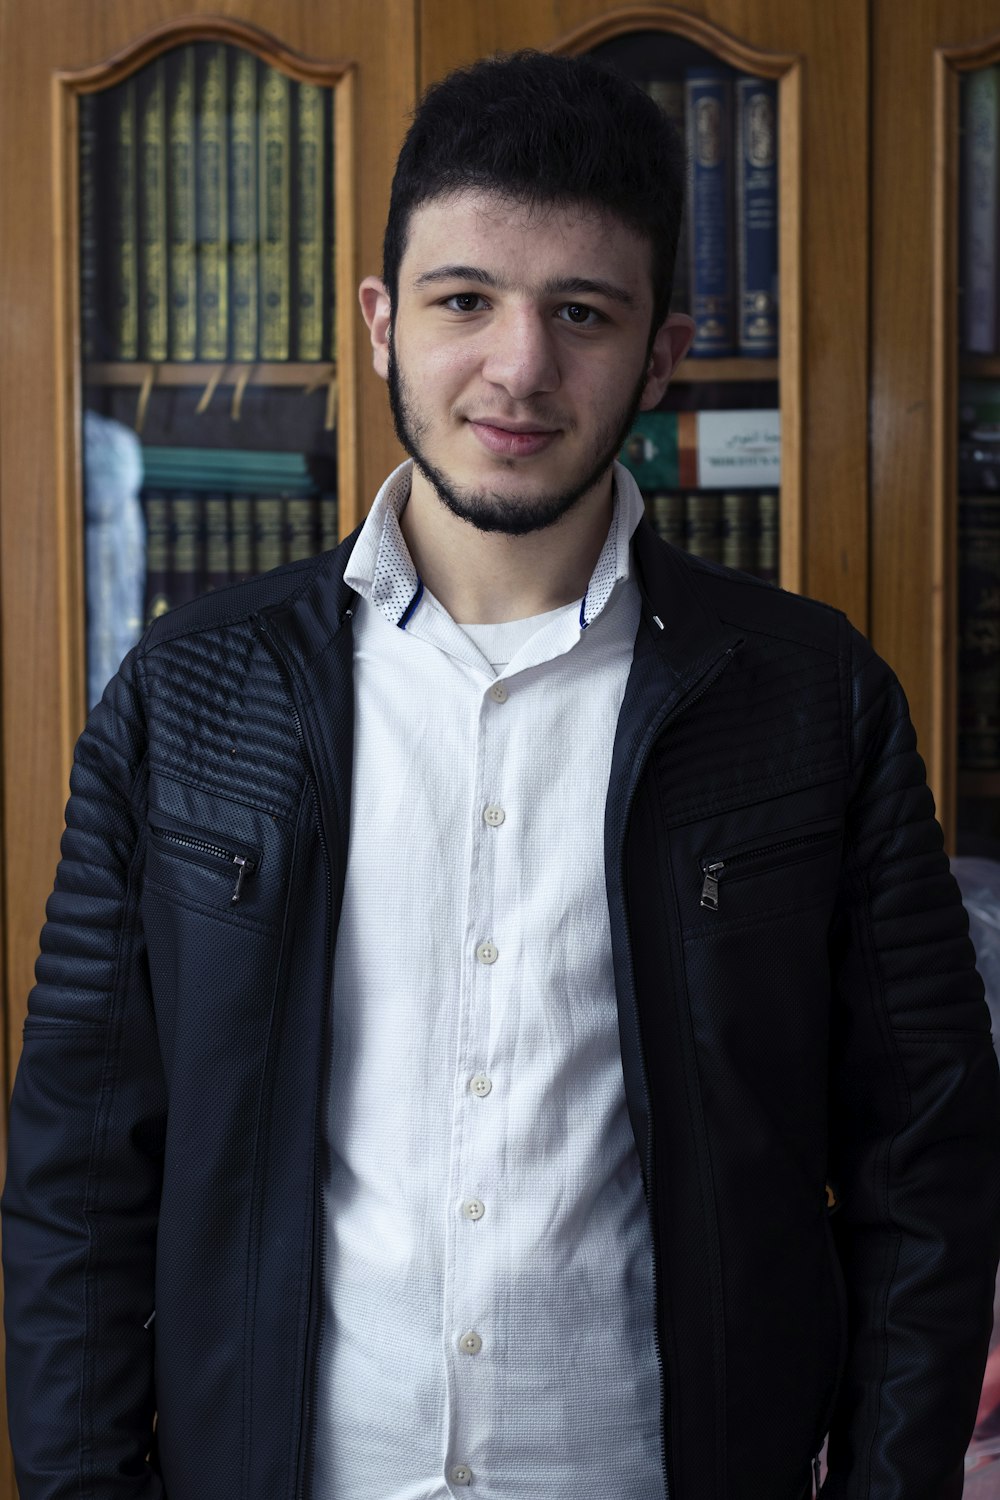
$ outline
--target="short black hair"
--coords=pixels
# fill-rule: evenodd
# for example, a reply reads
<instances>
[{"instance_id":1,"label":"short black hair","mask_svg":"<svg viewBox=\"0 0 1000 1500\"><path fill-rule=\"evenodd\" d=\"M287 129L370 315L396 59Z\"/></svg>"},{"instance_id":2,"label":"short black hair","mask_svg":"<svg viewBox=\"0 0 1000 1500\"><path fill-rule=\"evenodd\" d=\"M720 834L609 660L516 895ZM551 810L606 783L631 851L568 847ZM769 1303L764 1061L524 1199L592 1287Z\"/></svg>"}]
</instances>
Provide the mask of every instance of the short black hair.
<instances>
[{"instance_id":1,"label":"short black hair","mask_svg":"<svg viewBox=\"0 0 1000 1500\"><path fill-rule=\"evenodd\" d=\"M534 207L583 204L611 213L650 242L654 310L651 337L669 311L687 171L686 147L681 133L652 99L622 74L586 56L559 56L527 49L482 59L428 87L416 110L396 164L383 247L383 276L394 310L411 211L429 201L468 188L494 191Z\"/></svg>"}]
</instances>

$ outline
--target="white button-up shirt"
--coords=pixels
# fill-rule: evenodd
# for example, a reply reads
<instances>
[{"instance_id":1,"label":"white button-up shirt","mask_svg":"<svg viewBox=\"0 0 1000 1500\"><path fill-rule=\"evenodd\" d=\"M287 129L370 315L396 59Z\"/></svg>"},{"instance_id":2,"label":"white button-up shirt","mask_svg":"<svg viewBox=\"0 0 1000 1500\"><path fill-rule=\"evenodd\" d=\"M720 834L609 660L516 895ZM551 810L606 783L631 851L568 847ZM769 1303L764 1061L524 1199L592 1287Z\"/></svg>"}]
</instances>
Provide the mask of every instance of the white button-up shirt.
<instances>
[{"instance_id":1,"label":"white button-up shirt","mask_svg":"<svg viewBox=\"0 0 1000 1500\"><path fill-rule=\"evenodd\" d=\"M492 1500L664 1500L650 1227L625 1099L605 883L604 816L613 744L639 620L640 594L630 571L630 542L644 502L629 473L617 465L610 531L583 599L533 618L491 625L461 625L422 587L398 524L411 484L406 462L383 485L349 559L345 579L361 595L354 610L355 741L348 869L335 955L326 1196L326 1311L321 1356L315 1500L439 1500L464 1487Z\"/></svg>"}]
</instances>

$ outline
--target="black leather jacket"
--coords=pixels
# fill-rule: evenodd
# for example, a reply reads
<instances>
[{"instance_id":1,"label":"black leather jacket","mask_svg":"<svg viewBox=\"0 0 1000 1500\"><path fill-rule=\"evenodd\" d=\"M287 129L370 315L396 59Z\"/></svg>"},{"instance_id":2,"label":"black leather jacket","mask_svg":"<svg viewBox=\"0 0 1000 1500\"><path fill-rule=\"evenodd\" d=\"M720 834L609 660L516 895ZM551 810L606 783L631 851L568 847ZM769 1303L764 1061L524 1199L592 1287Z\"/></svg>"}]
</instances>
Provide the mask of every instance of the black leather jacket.
<instances>
[{"instance_id":1,"label":"black leather jacket","mask_svg":"<svg viewBox=\"0 0 1000 1500\"><path fill-rule=\"evenodd\" d=\"M671 1500L799 1500L810 1492L810 1463L831 1428L829 1500L957 1500L986 1355L1000 1222L1000 1095L982 983L898 679L841 613L670 548L641 521L634 540L643 609L614 748L606 811L605 861L625 1088L653 1227L665 1466ZM298 1500L309 1495L319 1295L325 1273L319 1194L333 948L344 883L352 783L352 596L342 577L356 534L334 551L201 599L158 620L124 662L78 740L59 869L49 902L12 1104L9 1171L3 1199L10 1420L22 1499Z\"/></svg>"}]
</instances>

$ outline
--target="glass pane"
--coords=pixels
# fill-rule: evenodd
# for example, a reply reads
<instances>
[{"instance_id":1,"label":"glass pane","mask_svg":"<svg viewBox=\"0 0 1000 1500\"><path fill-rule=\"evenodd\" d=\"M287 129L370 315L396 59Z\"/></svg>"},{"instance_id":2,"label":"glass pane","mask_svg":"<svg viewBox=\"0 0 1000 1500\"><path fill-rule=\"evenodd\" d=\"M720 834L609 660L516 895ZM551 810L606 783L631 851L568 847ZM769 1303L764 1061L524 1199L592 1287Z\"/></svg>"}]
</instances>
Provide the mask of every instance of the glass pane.
<instances>
[{"instance_id":1,"label":"glass pane","mask_svg":"<svg viewBox=\"0 0 1000 1500\"><path fill-rule=\"evenodd\" d=\"M688 551L774 582L778 582L780 489L780 418L777 362L779 303L778 248L778 83L743 74L686 39L653 30L618 37L594 49L593 55L613 64L648 91L684 133L689 159L689 197L681 225L671 310L691 313L697 326L694 343L656 412L640 414L620 457L643 488L651 523L661 536Z\"/></svg>"},{"instance_id":2,"label":"glass pane","mask_svg":"<svg viewBox=\"0 0 1000 1500\"><path fill-rule=\"evenodd\" d=\"M80 261L88 707L97 700L124 654L152 618L203 593L335 545L337 538L333 90L298 82L239 47L209 41L178 46L110 89L79 97Z\"/></svg>"}]
</instances>

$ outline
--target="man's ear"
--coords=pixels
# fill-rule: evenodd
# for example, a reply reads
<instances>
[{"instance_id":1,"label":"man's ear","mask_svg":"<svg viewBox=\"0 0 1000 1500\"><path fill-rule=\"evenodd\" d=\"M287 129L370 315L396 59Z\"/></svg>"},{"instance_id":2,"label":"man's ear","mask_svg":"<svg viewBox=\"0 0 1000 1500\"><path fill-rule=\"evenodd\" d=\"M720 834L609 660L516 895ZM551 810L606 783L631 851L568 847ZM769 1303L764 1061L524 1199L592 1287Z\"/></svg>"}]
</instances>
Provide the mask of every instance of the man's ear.
<instances>
[{"instance_id":1,"label":"man's ear","mask_svg":"<svg viewBox=\"0 0 1000 1500\"><path fill-rule=\"evenodd\" d=\"M362 280L359 289L359 300L364 318L369 329L373 353L373 368L384 379L388 379L388 361L389 331L391 316L391 304L388 291L383 281L373 275Z\"/></svg>"},{"instance_id":2,"label":"man's ear","mask_svg":"<svg viewBox=\"0 0 1000 1500\"><path fill-rule=\"evenodd\" d=\"M644 411L654 409L663 397L673 373L690 348L695 332L695 321L685 313L671 313L662 324L655 337L649 359L646 382L640 403L640 409Z\"/></svg>"}]
</instances>

